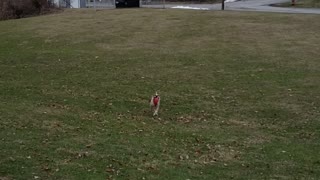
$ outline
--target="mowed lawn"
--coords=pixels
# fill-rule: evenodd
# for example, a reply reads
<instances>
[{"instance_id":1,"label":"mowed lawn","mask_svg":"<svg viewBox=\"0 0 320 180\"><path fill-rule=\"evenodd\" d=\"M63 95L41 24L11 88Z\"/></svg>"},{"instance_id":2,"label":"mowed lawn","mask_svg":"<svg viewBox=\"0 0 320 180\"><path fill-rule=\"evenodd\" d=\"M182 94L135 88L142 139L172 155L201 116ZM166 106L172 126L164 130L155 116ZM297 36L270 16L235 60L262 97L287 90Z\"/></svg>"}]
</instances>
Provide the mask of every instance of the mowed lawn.
<instances>
[{"instance_id":1,"label":"mowed lawn","mask_svg":"<svg viewBox=\"0 0 320 180\"><path fill-rule=\"evenodd\" d=\"M320 179L320 15L259 13L249 12L137 9L115 10L68 10L57 14L0 22L0 179L182 179ZM159 117L151 117L148 101L156 90L161 94L161 105Z\"/></svg>"}]
</instances>

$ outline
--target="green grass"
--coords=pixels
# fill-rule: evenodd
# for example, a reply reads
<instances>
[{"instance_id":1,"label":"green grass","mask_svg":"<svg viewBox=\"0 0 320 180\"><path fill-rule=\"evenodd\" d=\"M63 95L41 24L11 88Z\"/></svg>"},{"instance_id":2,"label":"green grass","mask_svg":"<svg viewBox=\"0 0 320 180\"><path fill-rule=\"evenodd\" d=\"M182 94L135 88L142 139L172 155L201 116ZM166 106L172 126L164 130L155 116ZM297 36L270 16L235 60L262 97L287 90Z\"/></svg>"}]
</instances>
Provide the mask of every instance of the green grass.
<instances>
[{"instance_id":1,"label":"green grass","mask_svg":"<svg viewBox=\"0 0 320 180\"><path fill-rule=\"evenodd\" d=\"M309 8L320 8L320 0L295 0L295 2L294 6L292 6L292 2L288 2L279 4L274 4L274 6L283 7L292 7Z\"/></svg>"},{"instance_id":2,"label":"green grass","mask_svg":"<svg viewBox=\"0 0 320 180\"><path fill-rule=\"evenodd\" d=\"M196 179L320 179L320 111L320 61L320 26L319 15L283 14L243 12L227 12L139 9L123 9L119 10L69 10L59 14L0 22L0 179ZM162 96L160 117L152 118L148 105L149 98L157 89Z\"/></svg>"}]
</instances>

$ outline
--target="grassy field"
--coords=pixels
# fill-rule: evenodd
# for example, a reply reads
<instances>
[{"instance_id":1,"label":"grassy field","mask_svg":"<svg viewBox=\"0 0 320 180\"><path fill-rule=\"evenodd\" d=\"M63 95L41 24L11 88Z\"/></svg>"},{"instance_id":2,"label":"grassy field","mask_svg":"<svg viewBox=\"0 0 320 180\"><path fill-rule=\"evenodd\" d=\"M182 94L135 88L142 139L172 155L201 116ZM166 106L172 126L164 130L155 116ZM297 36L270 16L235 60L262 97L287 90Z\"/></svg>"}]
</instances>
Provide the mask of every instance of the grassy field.
<instances>
[{"instance_id":1,"label":"grassy field","mask_svg":"<svg viewBox=\"0 0 320 180\"><path fill-rule=\"evenodd\" d=\"M274 4L274 6L281 7L292 7L309 8L320 8L320 0L295 0L295 4L296 5L292 6L292 2L288 2L279 4Z\"/></svg>"},{"instance_id":2,"label":"grassy field","mask_svg":"<svg viewBox=\"0 0 320 180\"><path fill-rule=\"evenodd\" d=\"M315 15L204 11L137 9L115 10L69 10L59 14L0 22L0 179L196 179L319 179L320 175L320 33L320 15ZM149 98L157 90L162 96L160 116L153 118L148 106Z\"/></svg>"}]
</instances>

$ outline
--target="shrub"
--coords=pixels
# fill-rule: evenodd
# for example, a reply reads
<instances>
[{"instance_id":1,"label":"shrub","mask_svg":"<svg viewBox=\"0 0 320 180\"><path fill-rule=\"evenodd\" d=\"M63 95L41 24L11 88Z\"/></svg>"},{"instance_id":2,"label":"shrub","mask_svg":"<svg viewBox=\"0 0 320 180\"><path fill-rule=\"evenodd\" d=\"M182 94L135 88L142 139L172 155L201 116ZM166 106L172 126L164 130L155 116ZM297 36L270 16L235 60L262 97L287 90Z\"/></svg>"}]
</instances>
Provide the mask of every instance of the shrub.
<instances>
[{"instance_id":1,"label":"shrub","mask_svg":"<svg viewBox=\"0 0 320 180\"><path fill-rule=\"evenodd\" d=\"M30 16L37 15L48 12L48 9L54 8L51 3L46 0L1 0L0 5L0 20L19 18Z\"/></svg>"}]
</instances>

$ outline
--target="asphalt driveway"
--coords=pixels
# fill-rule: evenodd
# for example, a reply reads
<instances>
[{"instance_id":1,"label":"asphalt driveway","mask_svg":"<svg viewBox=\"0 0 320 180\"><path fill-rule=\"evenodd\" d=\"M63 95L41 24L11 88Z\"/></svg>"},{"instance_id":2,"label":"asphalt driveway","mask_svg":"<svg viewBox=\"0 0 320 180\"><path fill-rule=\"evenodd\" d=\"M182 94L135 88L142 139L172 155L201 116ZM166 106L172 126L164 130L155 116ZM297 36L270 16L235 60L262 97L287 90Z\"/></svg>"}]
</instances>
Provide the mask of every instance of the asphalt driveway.
<instances>
[{"instance_id":1,"label":"asphalt driveway","mask_svg":"<svg viewBox=\"0 0 320 180\"><path fill-rule=\"evenodd\" d=\"M231 3L226 3L225 9L228 10L236 10L255 11L271 12L290 13L301 13L316 14L320 14L320 9L314 8L294 8L274 7L269 5L274 4L288 2L288 0L245 0L243 1L239 1ZM218 5L213 5L216 6Z\"/></svg>"},{"instance_id":2,"label":"asphalt driveway","mask_svg":"<svg viewBox=\"0 0 320 180\"><path fill-rule=\"evenodd\" d=\"M290 0L242 0L240 1L225 3L225 10L247 11L254 11L269 12L290 13L296 13L315 14L320 14L320 8L292 8L274 7L269 5L274 4L285 2L287 2ZM142 7L164 8L178 8L189 9L210 10L220 10L221 8L221 4L167 4L163 5L143 5Z\"/></svg>"}]
</instances>

